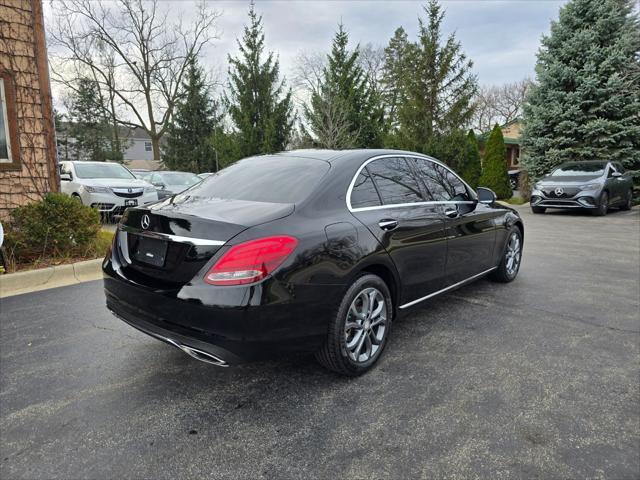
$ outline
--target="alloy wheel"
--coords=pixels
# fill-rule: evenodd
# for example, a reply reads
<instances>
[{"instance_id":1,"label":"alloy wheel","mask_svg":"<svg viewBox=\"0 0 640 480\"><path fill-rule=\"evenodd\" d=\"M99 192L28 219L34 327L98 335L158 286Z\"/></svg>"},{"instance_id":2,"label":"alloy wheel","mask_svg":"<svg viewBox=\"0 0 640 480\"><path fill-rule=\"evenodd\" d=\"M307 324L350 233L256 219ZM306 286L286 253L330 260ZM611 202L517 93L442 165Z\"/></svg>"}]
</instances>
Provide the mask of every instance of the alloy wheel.
<instances>
[{"instance_id":1,"label":"alloy wheel","mask_svg":"<svg viewBox=\"0 0 640 480\"><path fill-rule=\"evenodd\" d=\"M517 272L521 259L521 244L520 237L517 232L513 232L510 237L507 246L507 250L505 254L505 265L508 276L513 276Z\"/></svg>"},{"instance_id":2,"label":"alloy wheel","mask_svg":"<svg viewBox=\"0 0 640 480\"><path fill-rule=\"evenodd\" d=\"M346 350L351 360L360 363L367 362L378 353L383 342L387 329L387 305L383 294L377 288L369 287L361 291L351 303L345 323L344 334Z\"/></svg>"}]
</instances>

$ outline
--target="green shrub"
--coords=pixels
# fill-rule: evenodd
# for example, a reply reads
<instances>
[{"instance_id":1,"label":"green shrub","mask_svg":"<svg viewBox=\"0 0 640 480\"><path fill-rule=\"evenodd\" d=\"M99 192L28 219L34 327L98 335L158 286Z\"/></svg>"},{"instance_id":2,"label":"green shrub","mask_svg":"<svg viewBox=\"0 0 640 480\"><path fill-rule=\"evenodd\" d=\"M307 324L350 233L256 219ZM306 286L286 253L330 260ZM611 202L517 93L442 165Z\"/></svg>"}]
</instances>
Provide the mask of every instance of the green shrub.
<instances>
[{"instance_id":1,"label":"green shrub","mask_svg":"<svg viewBox=\"0 0 640 480\"><path fill-rule=\"evenodd\" d=\"M23 263L46 257L66 257L82 255L95 244L99 232L101 228L100 216L98 211L82 204L71 197L60 193L49 193L41 200L15 209L11 212L5 242L4 249L16 264Z\"/></svg>"},{"instance_id":2,"label":"green shrub","mask_svg":"<svg viewBox=\"0 0 640 480\"><path fill-rule=\"evenodd\" d=\"M479 149L477 139L472 129L468 133L466 140L466 149L464 162L461 173L463 178L472 188L476 189L481 175L481 165Z\"/></svg>"},{"instance_id":3,"label":"green shrub","mask_svg":"<svg viewBox=\"0 0 640 480\"><path fill-rule=\"evenodd\" d=\"M479 181L479 185L493 190L499 199L507 199L512 196L512 192L507 171L506 156L506 148L504 142L504 138L500 127L496 124L491 132L487 141L484 156L484 160L482 166L482 173Z\"/></svg>"}]
</instances>

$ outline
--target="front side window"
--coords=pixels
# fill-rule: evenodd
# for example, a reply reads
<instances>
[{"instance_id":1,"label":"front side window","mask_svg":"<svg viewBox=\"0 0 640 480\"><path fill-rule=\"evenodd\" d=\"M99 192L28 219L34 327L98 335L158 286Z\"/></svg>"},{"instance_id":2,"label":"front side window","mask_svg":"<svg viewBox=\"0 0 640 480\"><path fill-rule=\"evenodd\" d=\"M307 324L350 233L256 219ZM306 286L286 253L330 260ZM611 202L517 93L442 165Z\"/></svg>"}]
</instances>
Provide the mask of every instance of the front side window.
<instances>
[{"instance_id":1,"label":"front side window","mask_svg":"<svg viewBox=\"0 0 640 480\"><path fill-rule=\"evenodd\" d=\"M468 201L472 200L465 184L454 174L449 170L441 165L426 159L414 159L417 170L429 195L436 201Z\"/></svg>"},{"instance_id":2,"label":"front side window","mask_svg":"<svg viewBox=\"0 0 640 480\"><path fill-rule=\"evenodd\" d=\"M74 165L77 177L85 179L135 179L135 177L125 168L122 165L114 163L76 163Z\"/></svg>"},{"instance_id":3,"label":"front side window","mask_svg":"<svg viewBox=\"0 0 640 480\"><path fill-rule=\"evenodd\" d=\"M352 208L361 208L381 205L382 203L379 195L369 173L368 169L365 167L357 177L352 190L350 199Z\"/></svg>"},{"instance_id":4,"label":"front side window","mask_svg":"<svg viewBox=\"0 0 640 480\"><path fill-rule=\"evenodd\" d=\"M375 184L384 204L386 205L403 204L428 201L426 200L417 179L407 160L403 158L382 158L369 163L366 167Z\"/></svg>"}]
</instances>

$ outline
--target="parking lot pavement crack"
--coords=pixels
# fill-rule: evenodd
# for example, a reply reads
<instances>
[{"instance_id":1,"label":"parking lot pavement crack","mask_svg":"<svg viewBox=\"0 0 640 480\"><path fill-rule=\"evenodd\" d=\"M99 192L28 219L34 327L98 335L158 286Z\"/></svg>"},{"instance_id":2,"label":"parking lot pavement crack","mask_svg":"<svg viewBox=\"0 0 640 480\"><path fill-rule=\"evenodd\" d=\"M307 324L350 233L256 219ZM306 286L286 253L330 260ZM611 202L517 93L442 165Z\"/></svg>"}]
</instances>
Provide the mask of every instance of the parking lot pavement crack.
<instances>
[{"instance_id":1,"label":"parking lot pavement crack","mask_svg":"<svg viewBox=\"0 0 640 480\"><path fill-rule=\"evenodd\" d=\"M567 313L548 310L546 309L530 305L528 304L527 309L537 312L552 315L556 318L559 317L598 328L606 329L618 332L627 333L640 334L640 330L627 329L601 324L594 321L589 321L583 318L577 317ZM462 301L476 305L480 305L489 308L497 306L511 310L513 305L505 303L493 300L494 301L488 301L485 299L479 299L472 297L468 297L456 295L452 297Z\"/></svg>"},{"instance_id":2,"label":"parking lot pavement crack","mask_svg":"<svg viewBox=\"0 0 640 480\"><path fill-rule=\"evenodd\" d=\"M101 326L95 324L91 322L90 325L95 328L97 329L119 334L127 337L133 340L137 340L136 338L128 334L118 330Z\"/></svg>"}]
</instances>

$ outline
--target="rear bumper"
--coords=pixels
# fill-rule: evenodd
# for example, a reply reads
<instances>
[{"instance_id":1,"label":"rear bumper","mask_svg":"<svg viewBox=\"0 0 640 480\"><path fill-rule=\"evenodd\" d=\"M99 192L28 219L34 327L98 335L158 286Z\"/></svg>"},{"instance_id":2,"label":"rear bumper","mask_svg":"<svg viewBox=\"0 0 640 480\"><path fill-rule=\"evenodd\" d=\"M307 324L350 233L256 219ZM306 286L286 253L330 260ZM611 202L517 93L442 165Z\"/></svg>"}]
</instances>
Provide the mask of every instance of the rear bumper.
<instances>
[{"instance_id":1,"label":"rear bumper","mask_svg":"<svg viewBox=\"0 0 640 480\"><path fill-rule=\"evenodd\" d=\"M186 347L202 351L219 359L226 364L234 364L273 357L294 352L312 352L318 349L326 337L329 319L334 310L334 303L339 297L342 286L282 286L275 278L269 278L257 285L234 287L217 287L206 285L189 284L177 290L163 291L136 284L123 278L108 258L103 265L106 300L107 308L128 324L149 335L179 348Z\"/></svg>"}]
</instances>

